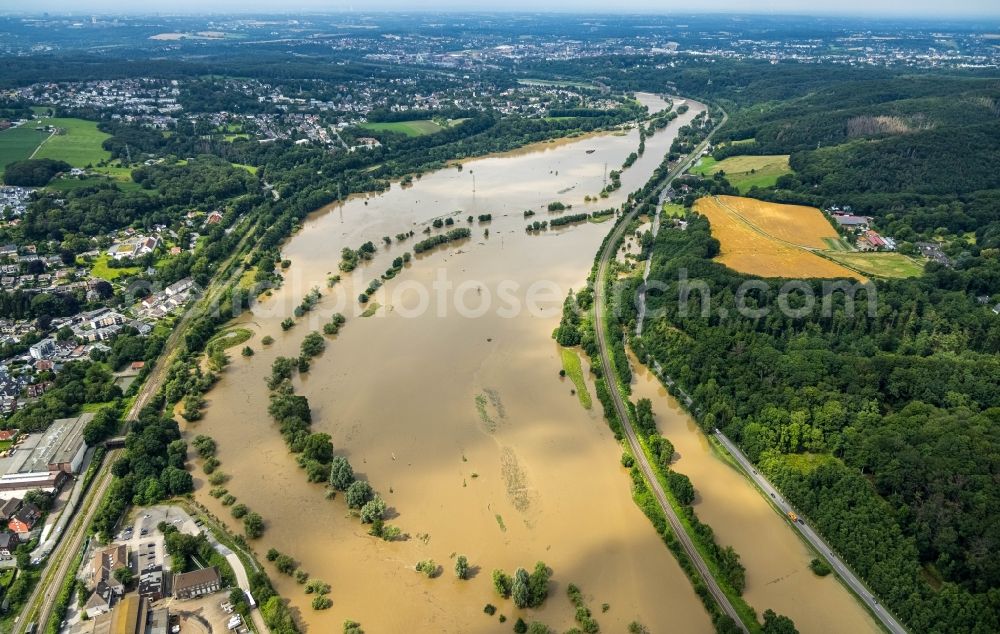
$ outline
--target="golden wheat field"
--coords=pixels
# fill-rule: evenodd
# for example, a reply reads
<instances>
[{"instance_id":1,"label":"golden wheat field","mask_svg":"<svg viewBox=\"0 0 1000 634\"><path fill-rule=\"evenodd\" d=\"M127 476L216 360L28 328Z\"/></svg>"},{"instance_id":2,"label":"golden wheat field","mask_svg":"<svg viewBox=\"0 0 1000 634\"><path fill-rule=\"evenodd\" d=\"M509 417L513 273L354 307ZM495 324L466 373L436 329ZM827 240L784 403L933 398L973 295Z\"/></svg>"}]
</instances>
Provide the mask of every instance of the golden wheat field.
<instances>
[{"instance_id":1,"label":"golden wheat field","mask_svg":"<svg viewBox=\"0 0 1000 634\"><path fill-rule=\"evenodd\" d=\"M828 245L824 238L837 240L840 236L818 208L796 205L771 203L749 198L730 196L718 196L720 203L766 233L775 238L801 246L819 249L827 249Z\"/></svg>"},{"instance_id":2,"label":"golden wheat field","mask_svg":"<svg viewBox=\"0 0 1000 634\"><path fill-rule=\"evenodd\" d=\"M805 247L824 248L823 238L837 237L836 233L818 209L813 208L764 202L740 197L721 196L701 198L695 204L695 210L708 218L713 236L720 241L720 254L716 260L737 271L764 277L812 278L853 278L866 281L863 275L822 257Z\"/></svg>"}]
</instances>

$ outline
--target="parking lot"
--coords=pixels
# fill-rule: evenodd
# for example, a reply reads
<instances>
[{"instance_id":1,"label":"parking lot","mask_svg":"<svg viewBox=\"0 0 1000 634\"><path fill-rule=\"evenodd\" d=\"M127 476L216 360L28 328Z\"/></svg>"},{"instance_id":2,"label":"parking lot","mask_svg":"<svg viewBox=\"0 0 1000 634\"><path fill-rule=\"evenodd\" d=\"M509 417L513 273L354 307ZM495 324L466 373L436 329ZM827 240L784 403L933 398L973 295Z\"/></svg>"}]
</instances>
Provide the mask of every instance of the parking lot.
<instances>
[{"instance_id":1,"label":"parking lot","mask_svg":"<svg viewBox=\"0 0 1000 634\"><path fill-rule=\"evenodd\" d=\"M167 599L158 605L165 605L171 613L179 615L181 628L179 634L202 634L246 631L245 626L230 631L227 626L233 614L225 611L222 606L228 603L228 593L224 591L196 599L187 600Z\"/></svg>"}]
</instances>

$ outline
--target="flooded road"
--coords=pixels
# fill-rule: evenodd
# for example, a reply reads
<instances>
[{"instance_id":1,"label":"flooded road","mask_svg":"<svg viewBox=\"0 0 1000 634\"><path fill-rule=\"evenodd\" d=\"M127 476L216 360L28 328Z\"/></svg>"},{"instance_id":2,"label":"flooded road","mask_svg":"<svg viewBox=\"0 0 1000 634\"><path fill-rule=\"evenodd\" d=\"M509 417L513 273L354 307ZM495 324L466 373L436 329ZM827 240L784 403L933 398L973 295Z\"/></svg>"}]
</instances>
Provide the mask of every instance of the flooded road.
<instances>
[{"instance_id":1,"label":"flooded road","mask_svg":"<svg viewBox=\"0 0 1000 634\"><path fill-rule=\"evenodd\" d=\"M762 496L736 469L718 456L692 419L649 370L630 355L633 369L632 399L651 398L658 428L676 447L674 469L689 476L696 489L694 508L700 519L711 526L720 544L735 547L746 569L746 587L743 597L761 614L767 607L792 618L799 632L879 632L883 631L866 611L833 576L817 577L808 566L814 555Z\"/></svg>"},{"instance_id":2,"label":"flooded road","mask_svg":"<svg viewBox=\"0 0 1000 634\"><path fill-rule=\"evenodd\" d=\"M512 625L482 613L488 602L509 619L539 620L561 632L573 626L573 607L564 593L570 582L580 587L603 631L622 632L635 619L654 632L712 632L710 620L677 563L630 496L628 475L619 463L621 450L596 407L585 411L560 372L560 351L551 338L568 289L582 287L609 224L589 222L530 235L523 230L527 222L557 218L545 208L552 201L573 205L564 215L616 206L647 180L668 149L676 131L703 108L691 101L688 113L646 140L646 152L621 177L622 187L606 199L585 203L638 144L638 130L538 145L506 155L465 161L462 167L432 173L376 196L360 196L314 213L281 251L290 262L283 286L237 321L254 332L250 359L230 349L231 363L210 393L204 419L187 426L186 433L215 437L228 491L266 519L267 533L253 544L261 560L271 546L293 557L311 577L331 584L332 608L315 612L301 586L266 563L270 576L309 633L339 632L344 619L358 620L368 632L509 632ZM375 538L347 511L342 494L328 501L323 485L309 484L267 413L266 377L276 356L297 356L304 335L323 326L336 311L345 314L348 322L294 386L312 405L313 431L331 434L336 453L349 458L359 479L368 479L389 505L387 523L400 527L409 538L388 543ZM520 611L494 593L489 575L495 569L531 568L542 560L553 570L549 598L541 609ZM418 255L363 306L357 295L418 240L433 218L449 218L473 236ZM327 276L339 273L340 250L372 240L378 253L328 291ZM286 333L279 325L313 286L323 289L323 301ZM200 469L196 473L197 499L240 533L240 523L213 497ZM433 580L414 571L415 562L432 558L444 571ZM467 555L474 575L466 582L453 575L455 555ZM413 230L414 238L386 246L381 238ZM653 110L663 106L652 95L639 97ZM360 314L377 303L380 307L368 318ZM276 339L269 347L259 342L266 334ZM480 223L475 217L489 213L493 221ZM701 491L699 476L687 469ZM744 482L747 497L757 494Z\"/></svg>"}]
</instances>

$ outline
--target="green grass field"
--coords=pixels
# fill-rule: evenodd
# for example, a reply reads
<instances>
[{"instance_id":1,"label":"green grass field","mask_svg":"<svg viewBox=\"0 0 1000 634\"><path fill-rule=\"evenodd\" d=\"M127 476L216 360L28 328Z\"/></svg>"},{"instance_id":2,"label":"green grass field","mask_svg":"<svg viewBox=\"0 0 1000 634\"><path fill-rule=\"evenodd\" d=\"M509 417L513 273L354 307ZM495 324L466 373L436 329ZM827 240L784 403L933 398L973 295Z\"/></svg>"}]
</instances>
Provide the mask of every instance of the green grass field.
<instances>
[{"instance_id":1,"label":"green grass field","mask_svg":"<svg viewBox=\"0 0 1000 634\"><path fill-rule=\"evenodd\" d=\"M66 178L60 178L52 180L46 187L48 189L63 192L72 191L103 182L106 182L106 179L98 177L79 178L70 177Z\"/></svg>"},{"instance_id":2,"label":"green grass field","mask_svg":"<svg viewBox=\"0 0 1000 634\"><path fill-rule=\"evenodd\" d=\"M894 278L917 277L923 273L923 263L898 253L888 252L841 252L827 252L825 255L834 260L868 275L879 277Z\"/></svg>"},{"instance_id":3,"label":"green grass field","mask_svg":"<svg viewBox=\"0 0 1000 634\"><path fill-rule=\"evenodd\" d=\"M115 165L111 165L109 166L92 168L91 171L105 175L120 183L125 182L132 182L131 174L132 172L132 168Z\"/></svg>"},{"instance_id":4,"label":"green grass field","mask_svg":"<svg viewBox=\"0 0 1000 634\"><path fill-rule=\"evenodd\" d=\"M98 130L96 122L72 118L51 118L36 122L36 126L52 125L66 132L54 135L43 143L34 158L47 158L65 161L75 167L85 167L89 164L95 164L103 160L111 159L110 153L101 147L102 142L111 136Z\"/></svg>"},{"instance_id":5,"label":"green grass field","mask_svg":"<svg viewBox=\"0 0 1000 634\"><path fill-rule=\"evenodd\" d=\"M781 175L791 173L791 169L788 163L788 155L769 155L761 156L740 155L729 157L720 162L711 157L703 157L691 171L704 176L709 176L721 171L725 173L727 180L735 186L741 194L745 193L753 187L768 187L773 186Z\"/></svg>"},{"instance_id":6,"label":"green grass field","mask_svg":"<svg viewBox=\"0 0 1000 634\"><path fill-rule=\"evenodd\" d=\"M112 268L108 267L109 255L103 254L94 260L91 272L93 276L109 281L113 281L118 278L127 275L132 275L139 272L139 267L117 268Z\"/></svg>"},{"instance_id":7,"label":"green grass field","mask_svg":"<svg viewBox=\"0 0 1000 634\"><path fill-rule=\"evenodd\" d=\"M102 409L106 407L113 407L115 403L112 401L105 401L107 402L85 403L81 406L81 413L96 413Z\"/></svg>"},{"instance_id":8,"label":"green grass field","mask_svg":"<svg viewBox=\"0 0 1000 634\"><path fill-rule=\"evenodd\" d=\"M842 251L851 252L855 249L843 238L823 238L823 240L826 244L829 250L834 251Z\"/></svg>"},{"instance_id":9,"label":"green grass field","mask_svg":"<svg viewBox=\"0 0 1000 634\"><path fill-rule=\"evenodd\" d=\"M411 121L387 122L371 122L360 124L362 128L378 132L390 132L401 133L412 137L435 133L443 129L440 125L430 120L413 120Z\"/></svg>"},{"instance_id":10,"label":"green grass field","mask_svg":"<svg viewBox=\"0 0 1000 634\"><path fill-rule=\"evenodd\" d=\"M686 215L686 211L683 205L672 203L665 203L663 207L663 218L679 218L683 219Z\"/></svg>"},{"instance_id":11,"label":"green grass field","mask_svg":"<svg viewBox=\"0 0 1000 634\"><path fill-rule=\"evenodd\" d=\"M838 460L829 454L819 453L803 453L799 454L789 454L783 455L774 459L783 463L790 468L801 474L806 475L825 463Z\"/></svg>"},{"instance_id":12,"label":"green grass field","mask_svg":"<svg viewBox=\"0 0 1000 634\"><path fill-rule=\"evenodd\" d=\"M580 358L576 350L569 348L561 348L561 354L563 369L574 385L579 401L584 408L589 410L592 406L592 400L585 382Z\"/></svg>"},{"instance_id":13,"label":"green grass field","mask_svg":"<svg viewBox=\"0 0 1000 634\"><path fill-rule=\"evenodd\" d=\"M43 132L35 131L35 122L30 122L22 126L5 130L0 133L0 176L7 164L29 158L32 153L48 135Z\"/></svg>"},{"instance_id":14,"label":"green grass field","mask_svg":"<svg viewBox=\"0 0 1000 634\"><path fill-rule=\"evenodd\" d=\"M220 333L211 339L206 345L206 351L210 353L216 349L224 350L241 344L246 342L253 336L253 332L245 328L233 328Z\"/></svg>"},{"instance_id":15,"label":"green grass field","mask_svg":"<svg viewBox=\"0 0 1000 634\"><path fill-rule=\"evenodd\" d=\"M114 164L107 166L90 168L88 172L97 175L83 178L66 177L52 181L47 187L58 191L69 191L111 180L123 191L133 191L141 189L140 185L134 182L131 177L132 169Z\"/></svg>"},{"instance_id":16,"label":"green grass field","mask_svg":"<svg viewBox=\"0 0 1000 634\"><path fill-rule=\"evenodd\" d=\"M588 218L588 222L595 224L599 224L615 218L615 214L610 214L606 215L598 216L596 217L592 216Z\"/></svg>"}]
</instances>

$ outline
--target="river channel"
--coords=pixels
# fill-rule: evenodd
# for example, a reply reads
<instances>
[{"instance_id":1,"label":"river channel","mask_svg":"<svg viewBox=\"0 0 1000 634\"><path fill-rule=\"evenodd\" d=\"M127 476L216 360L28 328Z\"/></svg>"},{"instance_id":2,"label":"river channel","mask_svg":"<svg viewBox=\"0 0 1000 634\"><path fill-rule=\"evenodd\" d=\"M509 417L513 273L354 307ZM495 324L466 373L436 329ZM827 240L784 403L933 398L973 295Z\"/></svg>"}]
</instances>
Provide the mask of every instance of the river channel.
<instances>
[{"instance_id":1,"label":"river channel","mask_svg":"<svg viewBox=\"0 0 1000 634\"><path fill-rule=\"evenodd\" d=\"M271 546L292 556L313 577L331 584L332 608L314 612L302 586L265 563L273 581L308 633L337 632L346 618L359 621L367 632L509 632L514 619L539 620L560 632L573 626L573 609L564 592L570 582L580 587L603 631L622 632L635 619L654 632L712 632L711 621L672 555L630 497L628 473L619 465L621 450L596 407L586 411L560 373L560 350L551 338L567 290L583 286L609 224L589 222L530 235L524 231L528 221L557 218L545 208L553 200L574 206L565 215L620 205L627 193L643 185L665 154L678 128L704 108L691 101L689 111L646 141L646 153L621 176L622 187L608 198L585 204L638 145L637 129L544 144L434 172L379 195L361 196L316 211L284 246L281 255L291 261L282 286L236 321L255 334L248 343L257 354L247 359L231 348L231 363L209 395L205 418L186 427L186 435L207 434L216 440L228 491L266 519L267 533L253 544L260 558ZM388 523L400 527L409 538L388 543L375 538L347 511L342 495L327 500L323 485L309 484L268 415L265 379L276 356L297 356L303 335L320 328L334 312L344 313L348 322L294 386L312 406L313 431L330 433L336 452L349 458L358 477L368 479L389 505ZM726 540L766 529L782 547L773 553L774 565L758 574L746 546L736 545L748 564L748 597L759 611L771 606L798 619L796 601L806 610L833 596L835 613L801 631L850 630L864 619L837 620L860 610L839 586L821 596L808 589L831 580L806 582L808 558L792 532L754 513L737 516L732 527L716 526L713 515L702 516ZM549 598L541 609L519 611L492 591L491 570L532 566L542 560L553 570ZM417 240L435 217L472 229L472 237L417 256L362 307L358 294ZM325 280L337 271L341 250L371 240L379 246L376 255L328 291ZM323 301L286 333L279 325L313 286L323 289ZM195 474L197 499L239 532L241 524L212 496L199 467ZM716 486L702 481L689 462L716 460L708 454L682 450L683 467L705 499ZM783 585L784 603L757 586L771 583L774 569L799 575ZM459 581L452 572L455 554L465 554L474 568L471 580ZM413 570L417 561L433 559L444 571L431 580ZM747 481L734 480L749 509L756 492ZM383 245L381 238L412 230L416 235L406 242ZM638 95L653 110L667 105L654 95ZM665 430L679 449L681 428ZM498 606L497 617L482 612L487 602ZM492 222L465 220L489 212ZM270 347L260 344L266 334L276 339Z\"/></svg>"}]
</instances>

